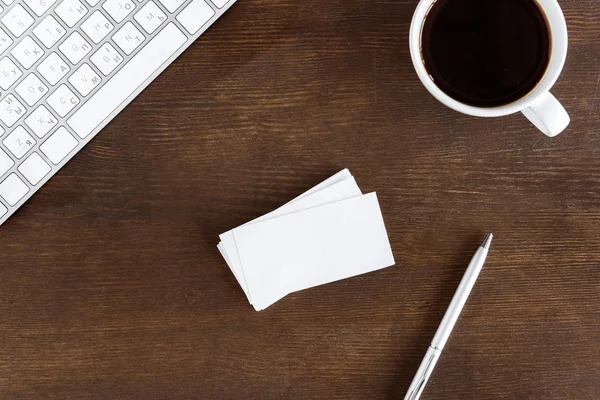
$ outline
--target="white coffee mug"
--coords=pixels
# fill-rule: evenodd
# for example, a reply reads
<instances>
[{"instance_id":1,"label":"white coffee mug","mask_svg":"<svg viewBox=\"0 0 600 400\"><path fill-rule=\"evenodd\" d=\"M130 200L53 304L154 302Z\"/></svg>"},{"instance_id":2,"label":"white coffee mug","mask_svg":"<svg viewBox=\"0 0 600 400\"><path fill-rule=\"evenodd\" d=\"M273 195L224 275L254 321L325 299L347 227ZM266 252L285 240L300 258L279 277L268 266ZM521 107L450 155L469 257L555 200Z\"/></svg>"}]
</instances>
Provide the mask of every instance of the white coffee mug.
<instances>
[{"instance_id":1,"label":"white coffee mug","mask_svg":"<svg viewBox=\"0 0 600 400\"><path fill-rule=\"evenodd\" d=\"M567 56L568 36L565 18L559 5L556 0L535 0L544 14L549 30L551 40L550 59L546 71L537 86L526 95L515 101L506 105L486 108L468 105L455 100L439 89L427 72L421 53L422 29L428 12L437 0L421 0L417 7L412 20L409 39L411 56L414 67L421 81L430 93L438 100L447 106L461 113L481 117L498 117L521 112L540 130L548 136L553 137L562 132L568 125L570 121L569 115L558 101L549 91L558 78L563 68Z\"/></svg>"}]
</instances>

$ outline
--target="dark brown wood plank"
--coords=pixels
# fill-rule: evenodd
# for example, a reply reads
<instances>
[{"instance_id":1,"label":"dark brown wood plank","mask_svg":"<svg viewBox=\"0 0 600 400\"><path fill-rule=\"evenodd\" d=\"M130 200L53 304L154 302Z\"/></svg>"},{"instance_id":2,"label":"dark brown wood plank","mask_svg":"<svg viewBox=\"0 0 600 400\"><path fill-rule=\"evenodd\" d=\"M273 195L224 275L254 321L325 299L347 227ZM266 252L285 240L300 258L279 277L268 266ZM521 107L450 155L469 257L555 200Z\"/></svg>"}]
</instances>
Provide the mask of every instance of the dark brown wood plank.
<instances>
[{"instance_id":1,"label":"dark brown wood plank","mask_svg":"<svg viewBox=\"0 0 600 400\"><path fill-rule=\"evenodd\" d=\"M596 1L561 0L570 30L570 51L565 70L554 91L573 117L568 131L554 139L545 138L518 115L497 119L470 118L447 109L430 97L415 76L408 53L408 27L417 1L241 0L0 229L0 399L402 399L473 251L488 230L496 235L489 260L422 399L563 399L596 400L600 395L600 119L600 4ZM253 311L215 248L219 233L268 212L344 167L350 168L362 189L378 193L398 266L292 295L260 314Z\"/></svg>"}]
</instances>

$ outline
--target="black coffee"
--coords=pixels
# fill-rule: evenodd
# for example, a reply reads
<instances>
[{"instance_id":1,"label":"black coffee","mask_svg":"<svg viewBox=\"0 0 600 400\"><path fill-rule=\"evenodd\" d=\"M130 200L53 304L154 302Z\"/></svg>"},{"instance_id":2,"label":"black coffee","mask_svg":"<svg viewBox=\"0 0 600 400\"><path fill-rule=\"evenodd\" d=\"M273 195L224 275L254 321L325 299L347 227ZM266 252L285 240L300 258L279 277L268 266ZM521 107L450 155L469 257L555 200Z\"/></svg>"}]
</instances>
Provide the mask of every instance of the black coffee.
<instances>
[{"instance_id":1,"label":"black coffee","mask_svg":"<svg viewBox=\"0 0 600 400\"><path fill-rule=\"evenodd\" d=\"M550 52L550 37L545 18L535 0L437 0L429 12L424 23L422 35L422 55L426 68L438 87L455 100L474 106L485 107L501 106L517 100L527 94L539 83L548 65Z\"/></svg>"}]
</instances>

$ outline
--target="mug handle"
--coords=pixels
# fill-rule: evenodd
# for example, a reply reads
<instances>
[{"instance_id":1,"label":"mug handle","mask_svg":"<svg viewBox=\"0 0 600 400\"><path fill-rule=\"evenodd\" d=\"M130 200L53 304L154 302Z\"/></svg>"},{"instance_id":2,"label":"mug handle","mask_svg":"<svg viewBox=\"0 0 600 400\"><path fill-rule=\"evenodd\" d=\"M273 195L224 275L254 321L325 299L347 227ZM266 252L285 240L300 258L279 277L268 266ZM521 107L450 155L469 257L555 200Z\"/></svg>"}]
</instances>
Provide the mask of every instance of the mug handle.
<instances>
[{"instance_id":1,"label":"mug handle","mask_svg":"<svg viewBox=\"0 0 600 400\"><path fill-rule=\"evenodd\" d=\"M553 137L561 133L570 123L570 118L563 106L559 102L550 92L546 92L539 97L535 101L530 107L526 108L521 111L528 120L546 135L550 137Z\"/></svg>"}]
</instances>

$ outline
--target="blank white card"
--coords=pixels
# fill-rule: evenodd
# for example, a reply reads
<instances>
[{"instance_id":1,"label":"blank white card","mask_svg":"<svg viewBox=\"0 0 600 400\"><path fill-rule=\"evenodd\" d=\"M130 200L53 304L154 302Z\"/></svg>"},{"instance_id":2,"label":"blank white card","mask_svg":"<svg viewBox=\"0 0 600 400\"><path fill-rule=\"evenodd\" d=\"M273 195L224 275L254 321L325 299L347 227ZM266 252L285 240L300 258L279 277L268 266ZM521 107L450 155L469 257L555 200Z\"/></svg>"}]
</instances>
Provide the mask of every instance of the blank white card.
<instances>
[{"instance_id":1,"label":"blank white card","mask_svg":"<svg viewBox=\"0 0 600 400\"><path fill-rule=\"evenodd\" d=\"M258 223L270 219L318 206L361 195L361 192L353 177L349 176L341 181L333 183L317 191L310 191L280 208L248 223L244 225L247 225ZM252 302L251 296L248 291L234 237L233 230L220 235L222 243L218 247L242 288L251 302Z\"/></svg>"},{"instance_id":2,"label":"blank white card","mask_svg":"<svg viewBox=\"0 0 600 400\"><path fill-rule=\"evenodd\" d=\"M292 292L366 273L393 265L394 260L376 194L371 193L366 195L354 197L325 205L242 226L232 231L249 295L255 308L260 311Z\"/></svg>"}]
</instances>

